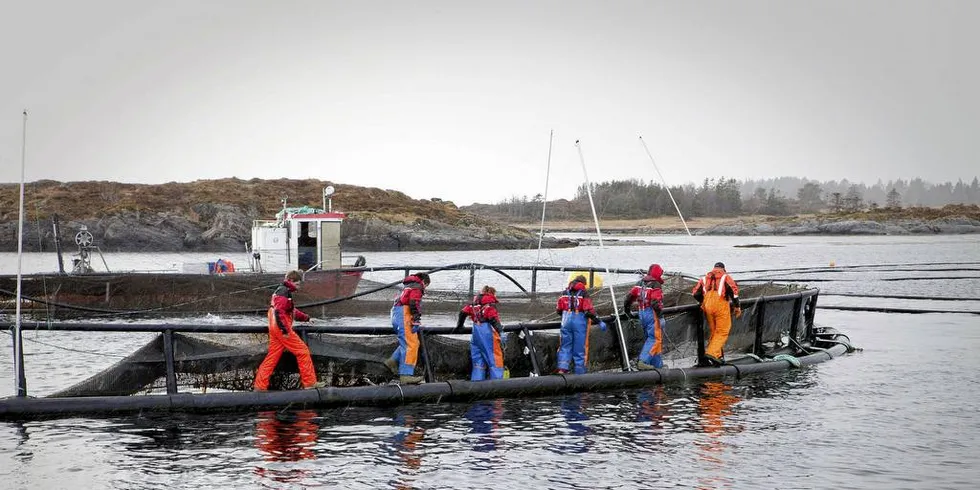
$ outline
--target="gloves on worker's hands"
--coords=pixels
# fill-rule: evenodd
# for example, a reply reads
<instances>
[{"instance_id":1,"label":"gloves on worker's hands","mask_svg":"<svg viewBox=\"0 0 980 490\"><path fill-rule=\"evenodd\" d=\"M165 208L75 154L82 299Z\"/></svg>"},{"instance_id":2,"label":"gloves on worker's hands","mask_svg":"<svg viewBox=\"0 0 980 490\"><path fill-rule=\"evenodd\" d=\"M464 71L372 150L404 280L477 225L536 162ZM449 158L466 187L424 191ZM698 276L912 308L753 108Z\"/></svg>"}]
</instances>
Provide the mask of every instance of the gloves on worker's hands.
<instances>
[{"instance_id":1,"label":"gloves on worker's hands","mask_svg":"<svg viewBox=\"0 0 980 490\"><path fill-rule=\"evenodd\" d=\"M604 321L600 321L599 326L600 330L605 332L606 330L607 332L607 325Z\"/></svg>"}]
</instances>

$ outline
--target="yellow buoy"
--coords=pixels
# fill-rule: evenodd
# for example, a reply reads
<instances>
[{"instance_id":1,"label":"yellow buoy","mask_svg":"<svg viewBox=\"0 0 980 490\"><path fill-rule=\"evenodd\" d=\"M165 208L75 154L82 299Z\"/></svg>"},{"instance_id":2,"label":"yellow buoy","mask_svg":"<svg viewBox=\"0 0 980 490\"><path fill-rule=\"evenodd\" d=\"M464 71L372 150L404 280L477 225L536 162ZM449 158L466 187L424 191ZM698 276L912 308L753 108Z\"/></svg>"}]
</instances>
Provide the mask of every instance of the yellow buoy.
<instances>
[{"instance_id":1,"label":"yellow buoy","mask_svg":"<svg viewBox=\"0 0 980 490\"><path fill-rule=\"evenodd\" d=\"M570 273L568 280L569 283L575 279L579 275L586 277L586 287L592 289L597 288L601 288L603 285L603 281L601 275L597 272L593 272L591 283L590 280L590 273L587 271L574 271Z\"/></svg>"}]
</instances>

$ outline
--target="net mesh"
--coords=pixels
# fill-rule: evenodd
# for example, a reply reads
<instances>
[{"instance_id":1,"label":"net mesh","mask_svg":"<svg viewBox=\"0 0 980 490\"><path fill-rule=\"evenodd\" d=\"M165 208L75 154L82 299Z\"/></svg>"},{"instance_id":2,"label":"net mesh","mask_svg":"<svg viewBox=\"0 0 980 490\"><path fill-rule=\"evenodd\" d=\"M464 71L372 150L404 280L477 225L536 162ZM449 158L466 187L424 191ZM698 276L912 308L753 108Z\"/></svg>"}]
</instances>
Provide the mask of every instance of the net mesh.
<instances>
[{"instance_id":1,"label":"net mesh","mask_svg":"<svg viewBox=\"0 0 980 490\"><path fill-rule=\"evenodd\" d=\"M256 368L267 352L267 336L263 334L212 334L173 334L174 366L178 385L201 390L251 390ZM319 379L333 386L348 386L388 383L393 377L384 364L398 345L395 335L310 333L307 340ZM166 363L164 351L164 338L161 334L114 365L52 396L89 396L122 395L159 391L166 388ZM548 329L534 330L529 336L542 371L548 374L555 369L559 339L559 316L554 310L557 293L501 292L500 314L506 325L524 324ZM790 297L745 307L742 317L735 319L725 349L726 355L752 352L758 331L765 346L778 346L789 331L794 318L799 326L805 316L794 312L802 304ZM690 293L694 282L680 277L671 277L664 285L665 307L693 305L667 313L663 339L663 355L667 362L694 358L697 354L697 332L702 316ZM471 368L469 335L425 334L425 356L436 379L468 379ZM615 323L608 321L609 329L605 333L594 326L589 335L588 367L590 371L617 369L623 365ZM505 334L504 360L513 377L526 376L532 372L533 364L523 331L510 331ZM359 311L387 311L398 287L392 287L352 300L330 305L329 311L338 316ZM427 317L456 312L471 299L468 293L429 290L422 306ZM270 382L270 389L292 389L300 386L295 357L285 352ZM620 324L629 357L635 359L645 340L645 335L638 321L623 317ZM743 286L741 296L745 304L749 298L787 294L803 289L792 285L763 284ZM597 311L603 318L613 313L613 297L604 289L592 291ZM630 284L615 285L617 306L621 309L622 299Z\"/></svg>"}]
</instances>

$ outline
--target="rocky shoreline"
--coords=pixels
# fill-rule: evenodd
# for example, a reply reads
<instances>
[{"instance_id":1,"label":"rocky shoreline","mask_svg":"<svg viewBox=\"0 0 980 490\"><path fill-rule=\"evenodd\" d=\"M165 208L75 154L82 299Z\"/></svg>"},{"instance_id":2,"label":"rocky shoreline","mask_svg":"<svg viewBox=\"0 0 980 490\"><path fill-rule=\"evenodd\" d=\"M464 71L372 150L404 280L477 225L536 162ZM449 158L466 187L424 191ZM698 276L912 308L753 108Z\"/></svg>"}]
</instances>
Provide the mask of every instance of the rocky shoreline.
<instances>
[{"instance_id":1,"label":"rocky shoreline","mask_svg":"<svg viewBox=\"0 0 980 490\"><path fill-rule=\"evenodd\" d=\"M251 237L251 224L255 217L234 205L206 204L195 207L195 220L178 213L124 212L107 217L65 221L60 222L60 241L63 251L75 250L74 236L84 226L93 236L95 245L106 252L242 252ZM341 229L342 247L345 252L390 251L517 249L536 248L538 243L537 235L514 227L471 224L461 226L420 218L408 223L396 223L372 216L360 217L353 213L344 222ZM55 239L52 219L46 219L24 224L24 252L50 252L55 250ZM17 252L17 222L0 222L0 251ZM548 238L541 243L544 248L577 247L575 240Z\"/></svg>"},{"instance_id":2,"label":"rocky shoreline","mask_svg":"<svg viewBox=\"0 0 980 490\"><path fill-rule=\"evenodd\" d=\"M786 222L761 222L757 223L738 221L733 223L717 225L697 232L698 235L760 236L771 235L788 235L792 236L813 235L918 235L941 234L967 234L980 233L980 220L963 217L945 217L930 220L910 219L902 219L878 221L854 219L837 220L819 219L810 219Z\"/></svg>"},{"instance_id":3,"label":"rocky shoreline","mask_svg":"<svg viewBox=\"0 0 980 490\"><path fill-rule=\"evenodd\" d=\"M208 204L197 207L197 222L175 213L149 213L127 212L103 218L60 222L60 239L63 250L75 250L74 236L84 225L93 236L95 244L107 252L238 252L244 250L250 237L251 217L237 206ZM525 249L538 247L537 234L529 230L507 226L491 227L472 224L461 226L421 218L409 223L395 223L376 217L358 217L354 214L342 224L342 246L345 252L390 251L429 251L452 250ZM946 217L931 220L909 219L878 221L855 219L810 219L757 222L742 220L691 230L696 235L712 236L903 235L980 234L980 220L964 217ZM50 219L25 225L24 251L29 252L50 252L55 250L53 225ZM633 228L612 228L602 230L607 235L661 234L665 235L684 234L684 230L641 227ZM0 222L0 251L16 252L17 222ZM546 237L541 245L547 248L561 248L592 244L588 238L582 240ZM594 227L566 227L548 232L593 233Z\"/></svg>"}]
</instances>

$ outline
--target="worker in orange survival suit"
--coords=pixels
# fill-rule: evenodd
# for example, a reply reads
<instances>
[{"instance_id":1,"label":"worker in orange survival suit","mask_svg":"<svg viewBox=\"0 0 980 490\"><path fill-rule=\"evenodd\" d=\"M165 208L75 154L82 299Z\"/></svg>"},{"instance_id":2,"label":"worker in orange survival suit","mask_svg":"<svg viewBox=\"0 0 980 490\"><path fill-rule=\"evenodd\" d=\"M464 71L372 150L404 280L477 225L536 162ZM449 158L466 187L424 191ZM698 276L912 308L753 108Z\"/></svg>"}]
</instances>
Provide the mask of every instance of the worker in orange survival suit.
<instances>
[{"instance_id":1,"label":"worker in orange survival suit","mask_svg":"<svg viewBox=\"0 0 980 490\"><path fill-rule=\"evenodd\" d=\"M430 279L427 273L418 273L408 276L402 281L404 288L395 299L391 312L391 321L393 329L398 337L399 345L385 364L388 368L399 375L400 382L406 384L417 384L422 382L423 378L415 375L415 369L419 355L419 345L418 332L421 325L421 302L425 289L430 283Z\"/></svg>"},{"instance_id":2,"label":"worker in orange survival suit","mask_svg":"<svg viewBox=\"0 0 980 490\"><path fill-rule=\"evenodd\" d=\"M587 370L587 359L589 346L588 337L589 327L593 324L598 324L601 330L606 331L606 324L598 318L586 286L586 279L584 275L579 275L574 278L559 298L556 305L556 312L562 316L560 331L560 343L557 355L557 372L561 374L568 373L570 364L574 366L574 374L584 374Z\"/></svg>"},{"instance_id":3,"label":"worker in orange survival suit","mask_svg":"<svg viewBox=\"0 0 980 490\"><path fill-rule=\"evenodd\" d=\"M495 295L496 289L488 285L483 287L480 293L474 297L472 303L463 307L459 314L455 331L461 330L467 317L471 317L473 324L470 353L472 364L471 381L481 381L487 379L487 371L489 371L489 379L504 379L504 369L503 347L504 341L503 330L496 307L498 301Z\"/></svg>"},{"instance_id":4,"label":"worker in orange survival suit","mask_svg":"<svg viewBox=\"0 0 980 490\"><path fill-rule=\"evenodd\" d=\"M309 316L295 307L291 294L298 289L302 279L302 271L294 270L287 273L281 285L277 288L272 296L268 316L269 347L267 355L258 368L254 382L254 389L258 391L268 390L270 378L284 351L287 350L295 356L299 370L301 386L305 389L319 387L310 352L308 347L293 329L294 320L306 322L312 320Z\"/></svg>"},{"instance_id":5,"label":"worker in orange survival suit","mask_svg":"<svg viewBox=\"0 0 980 490\"><path fill-rule=\"evenodd\" d=\"M702 451L697 457L708 465L700 465L697 488L730 488L734 485L730 468L726 465L725 450L732 448L725 440L727 436L743 431L742 427L733 422L734 407L742 398L732 393L732 386L716 381L706 381L701 387L698 397L698 411L704 438L696 440L695 445Z\"/></svg>"},{"instance_id":6,"label":"worker in orange survival suit","mask_svg":"<svg viewBox=\"0 0 980 490\"><path fill-rule=\"evenodd\" d=\"M316 459L315 449L319 428L316 419L317 415L314 410L300 410L294 412L264 411L259 413L255 428L256 437L255 445L265 456L265 460L271 462L293 462L308 459ZM281 483L298 483L313 475L308 469L294 468L273 468L257 467L254 473Z\"/></svg>"},{"instance_id":7,"label":"worker in orange survival suit","mask_svg":"<svg viewBox=\"0 0 980 490\"><path fill-rule=\"evenodd\" d=\"M693 296L700 304L709 325L710 333L710 338L705 350L706 359L712 364L719 365L724 362L723 349L729 335L732 323L731 313L733 308L736 319L742 315L738 295L739 289L735 281L728 275L722 262L717 262L714 266L697 284L692 291Z\"/></svg>"},{"instance_id":8,"label":"worker in orange survival suit","mask_svg":"<svg viewBox=\"0 0 980 490\"><path fill-rule=\"evenodd\" d=\"M652 264L649 268L647 273L637 285L633 286L624 299L624 310L627 314L636 317L631 312L631 306L636 303L640 322L646 334L646 340L638 356L637 367L641 370L648 370L663 367L662 352L663 347L662 336L663 320L661 316L663 305L663 295L661 287L664 281L662 277L663 269L659 264Z\"/></svg>"}]
</instances>

